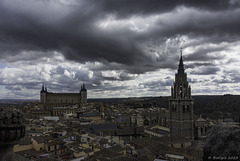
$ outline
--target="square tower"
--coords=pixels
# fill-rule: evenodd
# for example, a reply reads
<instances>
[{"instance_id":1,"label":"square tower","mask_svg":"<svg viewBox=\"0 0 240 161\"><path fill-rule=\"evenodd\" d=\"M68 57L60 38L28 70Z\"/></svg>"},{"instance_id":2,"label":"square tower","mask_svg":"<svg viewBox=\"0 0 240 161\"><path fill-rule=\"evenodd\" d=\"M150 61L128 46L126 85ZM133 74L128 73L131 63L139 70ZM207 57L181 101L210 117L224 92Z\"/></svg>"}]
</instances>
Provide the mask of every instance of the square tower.
<instances>
[{"instance_id":1,"label":"square tower","mask_svg":"<svg viewBox=\"0 0 240 161\"><path fill-rule=\"evenodd\" d=\"M194 101L191 96L191 88L187 80L187 75L184 71L184 68L182 56L182 51L180 51L181 54L178 67L178 71L175 75L175 81L172 87L171 88L171 97L169 102L170 120L170 136L173 137L184 137L189 139L193 139L194 138L193 119L193 107Z\"/></svg>"},{"instance_id":2,"label":"square tower","mask_svg":"<svg viewBox=\"0 0 240 161\"><path fill-rule=\"evenodd\" d=\"M83 84L80 91L80 98L82 106L83 104L87 104L87 91L85 87L85 84Z\"/></svg>"}]
</instances>

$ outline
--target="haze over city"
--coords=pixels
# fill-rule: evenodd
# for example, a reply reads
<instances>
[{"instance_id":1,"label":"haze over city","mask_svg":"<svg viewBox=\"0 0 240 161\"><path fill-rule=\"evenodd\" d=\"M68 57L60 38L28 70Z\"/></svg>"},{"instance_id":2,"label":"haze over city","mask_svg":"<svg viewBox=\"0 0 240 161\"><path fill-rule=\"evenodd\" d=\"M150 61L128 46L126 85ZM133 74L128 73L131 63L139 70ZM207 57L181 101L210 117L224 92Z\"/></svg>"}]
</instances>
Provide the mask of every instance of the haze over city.
<instances>
[{"instance_id":1,"label":"haze over city","mask_svg":"<svg viewBox=\"0 0 240 161\"><path fill-rule=\"evenodd\" d=\"M79 92L82 83L86 84L89 98L119 97L170 96L170 87L174 81L174 77L177 69L180 52L180 48L183 48L183 58L188 80L192 88L192 95L220 95L228 93L235 94L240 94L240 76L239 58L240 44L239 38L240 32L240 23L239 19L240 11L240 2L236 0L186 1L168 1L150 0L146 1L128 0L115 1L107 0L98 1L88 0L8 0L1 0L0 5L0 87L1 92L0 99L38 99L42 84L47 85L49 91L56 92Z\"/></svg>"}]
</instances>

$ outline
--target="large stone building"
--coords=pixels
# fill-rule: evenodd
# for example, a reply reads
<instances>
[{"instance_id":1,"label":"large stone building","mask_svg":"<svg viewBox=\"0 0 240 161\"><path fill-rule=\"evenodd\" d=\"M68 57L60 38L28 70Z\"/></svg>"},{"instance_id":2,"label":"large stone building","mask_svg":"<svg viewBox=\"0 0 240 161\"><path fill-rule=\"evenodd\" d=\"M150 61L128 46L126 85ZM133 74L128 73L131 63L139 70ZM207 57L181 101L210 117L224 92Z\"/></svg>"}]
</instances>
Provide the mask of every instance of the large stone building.
<instances>
[{"instance_id":1,"label":"large stone building","mask_svg":"<svg viewBox=\"0 0 240 161\"><path fill-rule=\"evenodd\" d=\"M45 109L55 107L61 107L65 106L78 105L78 106L83 105L87 103L87 91L85 87L85 84L83 84L79 93L58 93L48 92L46 86L45 89L43 84L42 89L40 93L40 103Z\"/></svg>"},{"instance_id":2,"label":"large stone building","mask_svg":"<svg viewBox=\"0 0 240 161\"><path fill-rule=\"evenodd\" d=\"M184 70L184 68L182 56L182 51L180 51L181 54L178 67L178 71L175 75L175 81L172 87L171 88L171 96L169 104L170 118L170 136L175 137L184 137L189 139L193 139L194 138L193 119L193 105L194 101L191 96L191 89L189 84L188 83L187 79L187 75Z\"/></svg>"}]
</instances>

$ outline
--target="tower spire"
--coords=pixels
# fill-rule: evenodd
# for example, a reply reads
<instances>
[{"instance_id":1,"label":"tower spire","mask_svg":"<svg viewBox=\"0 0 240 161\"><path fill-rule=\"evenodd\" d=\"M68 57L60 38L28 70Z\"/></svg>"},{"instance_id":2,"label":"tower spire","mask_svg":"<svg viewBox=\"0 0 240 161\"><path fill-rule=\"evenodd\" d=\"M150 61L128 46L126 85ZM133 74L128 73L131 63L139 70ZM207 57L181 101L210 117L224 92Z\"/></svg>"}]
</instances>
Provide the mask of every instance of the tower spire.
<instances>
[{"instance_id":1,"label":"tower spire","mask_svg":"<svg viewBox=\"0 0 240 161\"><path fill-rule=\"evenodd\" d=\"M45 92L44 89L44 82L42 85L42 90L41 91L42 93Z\"/></svg>"},{"instance_id":2,"label":"tower spire","mask_svg":"<svg viewBox=\"0 0 240 161\"><path fill-rule=\"evenodd\" d=\"M171 96L169 106L170 115L169 120L170 136L173 137L185 137L189 139L193 139L194 137L193 115L193 107L194 101L191 96L191 89L189 84L187 80L187 75L184 71L184 67L182 55L182 47L180 50L180 56L178 68L178 72L175 75L175 81L171 89Z\"/></svg>"},{"instance_id":3,"label":"tower spire","mask_svg":"<svg viewBox=\"0 0 240 161\"><path fill-rule=\"evenodd\" d=\"M180 58L178 68L178 74L184 74L184 66L182 56L182 48L180 48Z\"/></svg>"}]
</instances>

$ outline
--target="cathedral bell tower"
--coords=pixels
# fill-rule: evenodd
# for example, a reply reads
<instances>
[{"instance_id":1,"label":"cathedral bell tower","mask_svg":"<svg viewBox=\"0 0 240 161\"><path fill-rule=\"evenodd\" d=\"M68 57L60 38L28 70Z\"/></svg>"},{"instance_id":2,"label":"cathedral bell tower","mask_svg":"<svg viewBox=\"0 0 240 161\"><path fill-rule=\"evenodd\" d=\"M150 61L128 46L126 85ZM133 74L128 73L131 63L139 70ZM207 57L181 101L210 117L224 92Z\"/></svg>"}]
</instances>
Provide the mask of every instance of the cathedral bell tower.
<instances>
[{"instance_id":1,"label":"cathedral bell tower","mask_svg":"<svg viewBox=\"0 0 240 161\"><path fill-rule=\"evenodd\" d=\"M81 86L80 95L81 104L87 104L87 91L85 87L85 84L84 84Z\"/></svg>"},{"instance_id":2,"label":"cathedral bell tower","mask_svg":"<svg viewBox=\"0 0 240 161\"><path fill-rule=\"evenodd\" d=\"M171 88L171 97L169 102L170 120L170 136L173 137L184 137L189 139L193 139L194 138L193 127L193 107L194 101L191 96L191 88L187 80L187 75L184 70L184 67L182 55L182 50L180 50L180 58L178 67L178 71L175 75L175 81L172 87Z\"/></svg>"}]
</instances>

